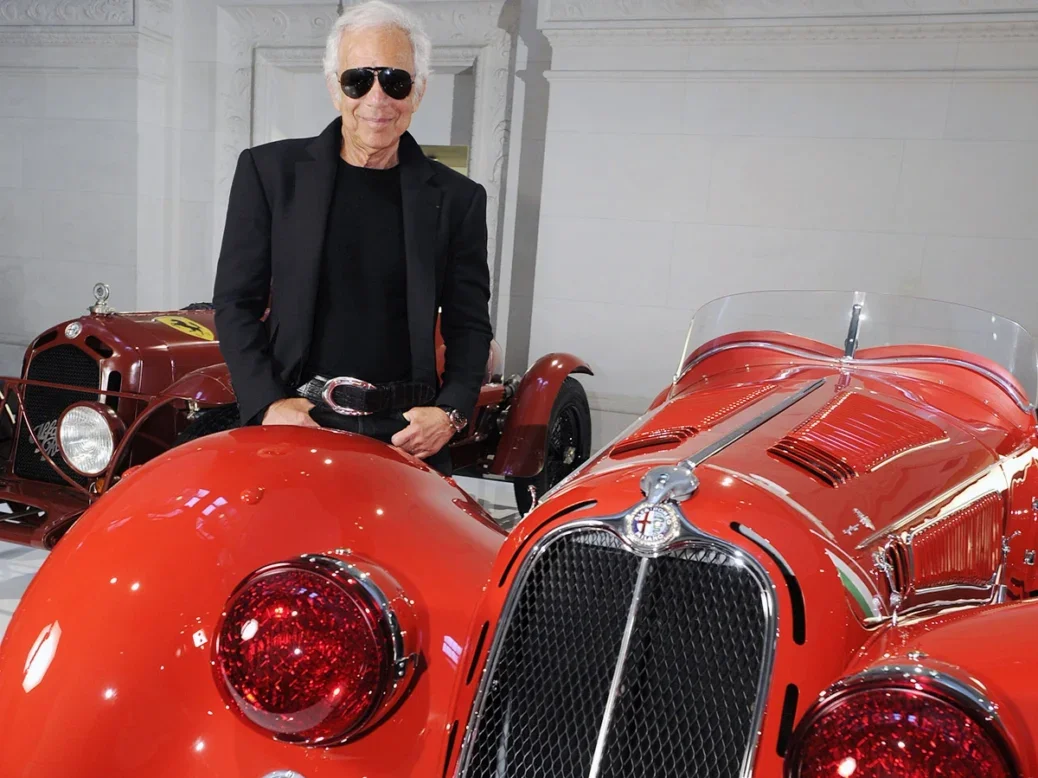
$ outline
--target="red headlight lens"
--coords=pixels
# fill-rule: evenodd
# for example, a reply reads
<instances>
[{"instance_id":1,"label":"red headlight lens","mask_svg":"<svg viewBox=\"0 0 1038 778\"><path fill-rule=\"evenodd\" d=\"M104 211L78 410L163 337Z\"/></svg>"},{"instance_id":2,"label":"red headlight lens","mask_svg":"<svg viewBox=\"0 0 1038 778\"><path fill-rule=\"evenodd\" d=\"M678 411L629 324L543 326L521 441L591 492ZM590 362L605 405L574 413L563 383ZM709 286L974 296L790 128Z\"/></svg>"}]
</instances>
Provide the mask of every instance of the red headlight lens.
<instances>
[{"instance_id":1,"label":"red headlight lens","mask_svg":"<svg viewBox=\"0 0 1038 778\"><path fill-rule=\"evenodd\" d=\"M896 688L875 688L849 694L824 707L801 735L788 763L790 778L990 778L1009 778L1013 775L998 744L984 727L955 705L925 691Z\"/></svg>"},{"instance_id":2,"label":"red headlight lens","mask_svg":"<svg viewBox=\"0 0 1038 778\"><path fill-rule=\"evenodd\" d=\"M356 578L339 572L305 568L288 564L259 571L234 594L220 626L214 650L217 680L247 719L285 741L306 744L326 744L341 740L364 723L378 706L390 683L390 645L381 624L382 613Z\"/></svg>"}]
</instances>

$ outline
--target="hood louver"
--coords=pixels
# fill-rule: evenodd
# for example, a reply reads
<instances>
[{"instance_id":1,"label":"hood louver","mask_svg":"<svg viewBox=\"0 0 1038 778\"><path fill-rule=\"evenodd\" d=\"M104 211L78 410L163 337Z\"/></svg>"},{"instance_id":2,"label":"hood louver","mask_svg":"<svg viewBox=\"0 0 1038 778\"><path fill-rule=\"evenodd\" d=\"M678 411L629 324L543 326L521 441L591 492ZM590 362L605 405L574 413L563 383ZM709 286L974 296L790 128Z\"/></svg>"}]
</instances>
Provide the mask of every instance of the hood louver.
<instances>
[{"instance_id":1,"label":"hood louver","mask_svg":"<svg viewBox=\"0 0 1038 778\"><path fill-rule=\"evenodd\" d=\"M650 423L650 427L614 445L608 453L611 458L647 453L651 450L664 450L676 447L688 439L712 427L775 390L776 384L755 384L755 385L696 390L673 401L663 408Z\"/></svg>"},{"instance_id":2,"label":"hood louver","mask_svg":"<svg viewBox=\"0 0 1038 778\"><path fill-rule=\"evenodd\" d=\"M857 392L844 391L772 447L769 452L798 465L831 486L836 487L863 473L870 472L904 453L945 440L947 434L933 423L874 398Z\"/></svg>"}]
</instances>

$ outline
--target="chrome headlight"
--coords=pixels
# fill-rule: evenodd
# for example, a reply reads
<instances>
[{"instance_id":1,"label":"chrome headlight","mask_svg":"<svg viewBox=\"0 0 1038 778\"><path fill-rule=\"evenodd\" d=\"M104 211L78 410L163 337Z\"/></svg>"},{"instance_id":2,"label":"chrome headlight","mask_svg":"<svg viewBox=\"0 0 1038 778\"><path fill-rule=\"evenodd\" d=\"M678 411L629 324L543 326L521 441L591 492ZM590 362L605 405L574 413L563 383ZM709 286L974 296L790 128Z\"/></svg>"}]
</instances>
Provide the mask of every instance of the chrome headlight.
<instances>
[{"instance_id":1,"label":"chrome headlight","mask_svg":"<svg viewBox=\"0 0 1038 778\"><path fill-rule=\"evenodd\" d=\"M107 468L123 431L122 422L109 406L88 402L71 405L63 414L58 424L58 441L62 456L71 467L82 475L97 476Z\"/></svg>"}]
</instances>

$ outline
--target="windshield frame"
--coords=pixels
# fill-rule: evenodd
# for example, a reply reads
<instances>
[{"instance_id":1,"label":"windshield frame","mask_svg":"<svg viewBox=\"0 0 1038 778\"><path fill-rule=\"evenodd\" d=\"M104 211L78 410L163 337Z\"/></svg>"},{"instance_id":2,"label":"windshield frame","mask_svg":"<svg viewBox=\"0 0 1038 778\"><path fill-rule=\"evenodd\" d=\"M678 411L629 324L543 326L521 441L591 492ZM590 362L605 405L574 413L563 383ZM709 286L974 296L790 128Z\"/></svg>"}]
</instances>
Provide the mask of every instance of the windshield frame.
<instances>
[{"instance_id":1,"label":"windshield frame","mask_svg":"<svg viewBox=\"0 0 1038 778\"><path fill-rule=\"evenodd\" d=\"M946 306L951 309L974 312L1012 326L1025 336L1029 345L1029 358L1038 376L1038 349L1029 331L1016 321L988 310L947 301L900 294L869 293L846 290L759 290L717 297L701 305L696 311L686 333L684 347L672 381L672 392L681 380L699 364L715 354L730 350L749 347L764 348L787 355L835 365L854 365L878 367L936 364L957 366L971 371L994 383L1007 394L1022 411L1033 414L1037 408L1034 398L1038 393L1038 383L1029 389L1011 367L964 347L919 343L921 347L939 351L951 347L976 358L968 360L946 355L924 354L889 357L861 357L858 353L864 300L878 298L886 302L901 301ZM692 354L723 336L709 338L692 348L696 322L703 312L737 298L741 300L778 294L789 295L802 294L807 298L824 295L846 295L848 300L848 321L842 356L767 340L752 339L724 342L707 349L690 360ZM984 362L997 365L1015 380L1009 382L1003 375L985 366ZM831 352L840 350L833 344L817 339L818 344ZM785 333L809 342L814 339L789 331ZM743 331L738 327L732 327L728 335Z\"/></svg>"}]
</instances>

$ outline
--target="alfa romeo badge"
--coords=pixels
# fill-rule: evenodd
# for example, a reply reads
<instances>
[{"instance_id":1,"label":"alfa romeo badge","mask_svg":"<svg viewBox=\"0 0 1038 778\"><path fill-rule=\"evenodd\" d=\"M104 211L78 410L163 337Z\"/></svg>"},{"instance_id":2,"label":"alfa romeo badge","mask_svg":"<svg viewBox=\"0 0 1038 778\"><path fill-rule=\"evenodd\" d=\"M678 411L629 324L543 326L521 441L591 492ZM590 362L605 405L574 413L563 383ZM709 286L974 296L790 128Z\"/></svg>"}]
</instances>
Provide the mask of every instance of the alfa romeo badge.
<instances>
[{"instance_id":1,"label":"alfa romeo badge","mask_svg":"<svg viewBox=\"0 0 1038 778\"><path fill-rule=\"evenodd\" d=\"M670 543L678 536L680 529L680 516L675 506L667 503L643 504L626 515L623 524L623 533L628 542L637 549L648 551L658 551Z\"/></svg>"}]
</instances>

